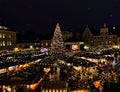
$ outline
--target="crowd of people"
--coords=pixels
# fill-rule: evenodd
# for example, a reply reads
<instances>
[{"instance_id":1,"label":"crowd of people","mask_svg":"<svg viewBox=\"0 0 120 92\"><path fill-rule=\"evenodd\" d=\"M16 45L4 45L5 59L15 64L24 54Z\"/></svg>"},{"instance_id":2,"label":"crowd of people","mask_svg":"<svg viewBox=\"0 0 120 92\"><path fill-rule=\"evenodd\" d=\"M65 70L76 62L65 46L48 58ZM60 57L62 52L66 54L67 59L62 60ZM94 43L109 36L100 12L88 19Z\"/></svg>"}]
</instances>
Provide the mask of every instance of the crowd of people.
<instances>
[{"instance_id":1,"label":"crowd of people","mask_svg":"<svg viewBox=\"0 0 120 92\"><path fill-rule=\"evenodd\" d=\"M116 50L112 49L114 50L108 50L108 52L106 51L102 51L102 54L97 55L97 54L86 52L82 53L84 52L77 53L77 54L73 56L76 58L76 57L97 58L98 60L99 61L100 57L104 57L106 60L106 62L98 62L97 61L96 65L90 66L87 65L87 63L82 65L82 63L80 63L78 64L78 62L81 62L81 59L77 59L72 58L71 60L73 59L74 63L76 63L77 61L77 67L79 64L79 66L83 67L81 69L77 70L77 73L73 72L69 75L73 77L73 79L72 77L70 81L69 79L70 85L69 85L71 89L71 90L78 89L87 89L91 91L89 92L119 92L120 86L119 88L120 84L120 68L119 70L120 64L120 59L115 59L116 58L118 57L119 53L120 52ZM105 55L109 55L114 56L108 60L108 56L106 59ZM115 60L116 64L114 66L113 64L114 60ZM116 54L117 52L117 56Z\"/></svg>"},{"instance_id":2,"label":"crowd of people","mask_svg":"<svg viewBox=\"0 0 120 92\"><path fill-rule=\"evenodd\" d=\"M5 68L10 66L18 65L18 64L24 64L29 62L31 62L35 60L38 58L38 56L34 56L35 54L39 54L40 52L36 51L36 52L16 52L15 54L14 52L6 54L0 56L0 69ZM34 56L34 57L33 56Z\"/></svg>"}]
</instances>

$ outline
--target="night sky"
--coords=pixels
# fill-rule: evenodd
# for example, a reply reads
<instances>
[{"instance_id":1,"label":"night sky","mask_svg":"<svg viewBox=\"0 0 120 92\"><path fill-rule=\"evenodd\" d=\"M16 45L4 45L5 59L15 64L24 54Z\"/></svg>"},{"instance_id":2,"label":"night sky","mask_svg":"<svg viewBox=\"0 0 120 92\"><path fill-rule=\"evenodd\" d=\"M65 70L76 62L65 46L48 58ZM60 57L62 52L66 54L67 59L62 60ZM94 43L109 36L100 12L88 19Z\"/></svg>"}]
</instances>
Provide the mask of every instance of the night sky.
<instances>
[{"instance_id":1,"label":"night sky","mask_svg":"<svg viewBox=\"0 0 120 92\"><path fill-rule=\"evenodd\" d=\"M104 24L102 23L113 24L119 24L120 22L120 0L0 0L0 21L4 22L17 31L26 31L30 30L43 33L49 31L54 30L56 23L59 22L62 30L66 30L70 29L73 30L83 25L87 25L87 24L95 26L101 26Z\"/></svg>"}]
</instances>

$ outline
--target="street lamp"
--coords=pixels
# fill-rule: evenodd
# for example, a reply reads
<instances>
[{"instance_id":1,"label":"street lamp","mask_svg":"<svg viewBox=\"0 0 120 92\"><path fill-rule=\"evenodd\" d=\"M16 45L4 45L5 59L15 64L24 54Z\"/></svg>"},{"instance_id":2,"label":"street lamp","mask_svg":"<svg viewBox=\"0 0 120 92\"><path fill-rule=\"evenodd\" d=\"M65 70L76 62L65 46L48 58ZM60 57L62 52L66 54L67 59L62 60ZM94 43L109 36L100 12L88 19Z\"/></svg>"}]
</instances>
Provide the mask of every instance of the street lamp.
<instances>
[{"instance_id":1,"label":"street lamp","mask_svg":"<svg viewBox=\"0 0 120 92\"><path fill-rule=\"evenodd\" d=\"M30 49L33 49L33 47L34 46L30 45Z\"/></svg>"},{"instance_id":2,"label":"street lamp","mask_svg":"<svg viewBox=\"0 0 120 92\"><path fill-rule=\"evenodd\" d=\"M14 49L14 52L18 52L19 50L18 46L17 48L16 46Z\"/></svg>"}]
</instances>

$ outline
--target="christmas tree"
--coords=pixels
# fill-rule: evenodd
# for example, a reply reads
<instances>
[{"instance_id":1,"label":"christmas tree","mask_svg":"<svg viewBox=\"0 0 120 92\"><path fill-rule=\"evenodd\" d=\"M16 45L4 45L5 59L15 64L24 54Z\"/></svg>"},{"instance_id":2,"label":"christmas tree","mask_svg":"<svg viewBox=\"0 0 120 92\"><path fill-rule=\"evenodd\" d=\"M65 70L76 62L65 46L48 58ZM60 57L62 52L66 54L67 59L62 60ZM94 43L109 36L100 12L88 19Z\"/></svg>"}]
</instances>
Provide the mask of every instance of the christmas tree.
<instances>
[{"instance_id":1,"label":"christmas tree","mask_svg":"<svg viewBox=\"0 0 120 92\"><path fill-rule=\"evenodd\" d=\"M51 48L50 51L51 55L56 56L58 58L60 58L64 56L65 54L64 44L62 35L61 30L59 24L60 23L57 23L54 33L52 40Z\"/></svg>"}]
</instances>

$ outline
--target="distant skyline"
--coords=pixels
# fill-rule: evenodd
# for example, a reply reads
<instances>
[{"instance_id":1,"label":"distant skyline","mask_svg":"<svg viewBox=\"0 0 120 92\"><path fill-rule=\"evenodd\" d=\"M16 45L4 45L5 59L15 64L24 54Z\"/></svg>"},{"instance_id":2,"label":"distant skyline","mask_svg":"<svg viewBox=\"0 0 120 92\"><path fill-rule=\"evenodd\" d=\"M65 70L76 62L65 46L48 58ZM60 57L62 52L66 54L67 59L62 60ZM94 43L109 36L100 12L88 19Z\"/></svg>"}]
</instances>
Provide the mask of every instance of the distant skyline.
<instances>
[{"instance_id":1,"label":"distant skyline","mask_svg":"<svg viewBox=\"0 0 120 92\"><path fill-rule=\"evenodd\" d=\"M30 30L35 32L44 33L48 31L52 31L54 30L57 23L57 21L60 25L62 30L66 30L68 29L72 30L80 27L84 25L84 26L88 24L88 25L92 25L98 27L100 27L105 23L109 24L108 25L112 24L112 25L116 24L120 24L120 11L119 13L120 7L120 0L77 0L0 0L0 22L2 21L4 22L17 31L28 31Z\"/></svg>"}]
</instances>

